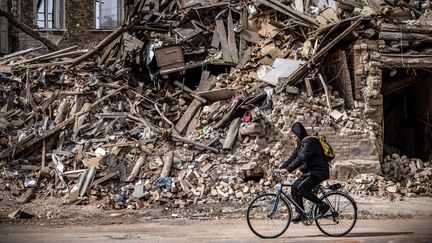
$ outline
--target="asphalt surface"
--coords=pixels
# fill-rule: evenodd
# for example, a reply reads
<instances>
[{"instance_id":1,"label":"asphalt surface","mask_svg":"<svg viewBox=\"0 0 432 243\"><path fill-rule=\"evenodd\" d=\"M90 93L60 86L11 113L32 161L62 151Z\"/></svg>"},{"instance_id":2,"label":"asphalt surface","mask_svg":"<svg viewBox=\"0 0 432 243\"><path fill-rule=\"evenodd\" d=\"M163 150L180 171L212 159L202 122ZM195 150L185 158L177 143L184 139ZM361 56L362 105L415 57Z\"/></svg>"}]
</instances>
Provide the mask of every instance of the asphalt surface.
<instances>
[{"instance_id":1,"label":"asphalt surface","mask_svg":"<svg viewBox=\"0 0 432 243\"><path fill-rule=\"evenodd\" d=\"M404 242L432 242L432 218L415 219L371 220L359 220L352 232L343 237L329 237L322 234L315 225L307 226L300 224L292 224L284 234L278 238L268 240L259 238L250 231L245 220L184 220L180 219L148 220L141 218L134 224L126 225L120 224L113 219L112 225L92 225L52 227L52 226L19 224L15 225L0 225L0 242L99 242L183 242L187 243L194 242L292 242L377 242L391 242L395 243Z\"/></svg>"}]
</instances>

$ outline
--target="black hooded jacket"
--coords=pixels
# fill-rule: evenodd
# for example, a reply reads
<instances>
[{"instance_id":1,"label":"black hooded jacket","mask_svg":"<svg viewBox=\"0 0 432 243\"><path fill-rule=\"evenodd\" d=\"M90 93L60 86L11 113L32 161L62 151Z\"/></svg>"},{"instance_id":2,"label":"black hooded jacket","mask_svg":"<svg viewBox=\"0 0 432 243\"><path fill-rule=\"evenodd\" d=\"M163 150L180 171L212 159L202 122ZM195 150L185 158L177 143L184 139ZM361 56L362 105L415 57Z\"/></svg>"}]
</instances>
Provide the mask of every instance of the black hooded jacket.
<instances>
[{"instance_id":1,"label":"black hooded jacket","mask_svg":"<svg viewBox=\"0 0 432 243\"><path fill-rule=\"evenodd\" d=\"M300 171L307 176L316 176L323 180L329 179L329 165L326 161L320 144L318 140L313 138L309 138L303 139L308 135L303 125L299 122L295 122L290 130L299 137L300 141L298 145L288 160L283 163L279 168L287 169L290 173L300 167Z\"/></svg>"}]
</instances>

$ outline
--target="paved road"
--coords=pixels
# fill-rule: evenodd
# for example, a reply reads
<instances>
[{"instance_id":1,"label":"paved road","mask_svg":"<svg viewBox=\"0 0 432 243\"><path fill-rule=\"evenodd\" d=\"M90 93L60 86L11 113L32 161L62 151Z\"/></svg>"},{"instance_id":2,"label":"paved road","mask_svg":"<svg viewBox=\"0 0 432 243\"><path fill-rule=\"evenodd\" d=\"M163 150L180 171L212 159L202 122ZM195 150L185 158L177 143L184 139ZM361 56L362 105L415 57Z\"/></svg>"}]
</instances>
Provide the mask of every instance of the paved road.
<instances>
[{"instance_id":1,"label":"paved road","mask_svg":"<svg viewBox=\"0 0 432 243\"><path fill-rule=\"evenodd\" d=\"M353 243L358 242L432 242L432 219L422 219L378 220L359 220L352 232L343 238L333 238L324 236L315 226L291 225L287 232L279 238L270 240L262 240L253 235L248 228L245 220L155 220L147 221L143 219L132 225L115 224L111 225L81 226L52 227L42 226L28 226L24 224L14 225L0 225L0 242L127 242L214 242L223 242L227 243L236 242L345 242Z\"/></svg>"}]
</instances>

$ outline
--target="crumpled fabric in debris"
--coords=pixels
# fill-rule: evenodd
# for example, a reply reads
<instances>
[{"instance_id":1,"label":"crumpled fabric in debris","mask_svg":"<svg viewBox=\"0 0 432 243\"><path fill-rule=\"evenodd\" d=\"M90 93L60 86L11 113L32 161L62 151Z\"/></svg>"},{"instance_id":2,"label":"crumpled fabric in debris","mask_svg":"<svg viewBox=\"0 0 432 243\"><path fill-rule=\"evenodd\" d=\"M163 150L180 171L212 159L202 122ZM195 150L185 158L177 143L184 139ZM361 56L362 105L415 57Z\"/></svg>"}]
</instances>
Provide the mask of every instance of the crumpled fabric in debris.
<instances>
[{"instance_id":1,"label":"crumpled fabric in debris","mask_svg":"<svg viewBox=\"0 0 432 243\"><path fill-rule=\"evenodd\" d=\"M128 206L128 202L127 202L129 198L129 195L126 193L123 192L119 194L117 205L121 207L126 207Z\"/></svg>"},{"instance_id":2,"label":"crumpled fabric in debris","mask_svg":"<svg viewBox=\"0 0 432 243\"><path fill-rule=\"evenodd\" d=\"M38 81L44 85L45 87L46 85L46 73L48 73L44 70L40 75L38 79Z\"/></svg>"},{"instance_id":3,"label":"crumpled fabric in debris","mask_svg":"<svg viewBox=\"0 0 432 243\"><path fill-rule=\"evenodd\" d=\"M250 123L252 120L252 116L251 111L247 111L243 116L242 119L243 123Z\"/></svg>"},{"instance_id":4,"label":"crumpled fabric in debris","mask_svg":"<svg viewBox=\"0 0 432 243\"><path fill-rule=\"evenodd\" d=\"M156 181L156 187L157 187L167 192L169 192L171 191L171 187L172 179L171 177L159 177Z\"/></svg>"},{"instance_id":5,"label":"crumpled fabric in debris","mask_svg":"<svg viewBox=\"0 0 432 243\"><path fill-rule=\"evenodd\" d=\"M231 102L231 107L235 107L239 101L240 99L238 97L234 97Z\"/></svg>"},{"instance_id":6,"label":"crumpled fabric in debris","mask_svg":"<svg viewBox=\"0 0 432 243\"><path fill-rule=\"evenodd\" d=\"M57 81L61 84L64 82L65 78L65 74L66 73L62 72L59 78L59 81Z\"/></svg>"},{"instance_id":7,"label":"crumpled fabric in debris","mask_svg":"<svg viewBox=\"0 0 432 243\"><path fill-rule=\"evenodd\" d=\"M139 133L139 140L144 140L153 138L155 134L152 132L150 128L147 127L143 129L142 132Z\"/></svg>"},{"instance_id":8,"label":"crumpled fabric in debris","mask_svg":"<svg viewBox=\"0 0 432 243\"><path fill-rule=\"evenodd\" d=\"M35 179L31 178L29 178L25 177L24 183L24 187L29 188L36 188L37 186L37 181Z\"/></svg>"},{"instance_id":9,"label":"crumpled fabric in debris","mask_svg":"<svg viewBox=\"0 0 432 243\"><path fill-rule=\"evenodd\" d=\"M149 65L152 61L155 55L154 50L157 48L161 47L163 44L164 43L157 39L150 45L149 46L147 51L146 64L147 65Z\"/></svg>"},{"instance_id":10,"label":"crumpled fabric in debris","mask_svg":"<svg viewBox=\"0 0 432 243\"><path fill-rule=\"evenodd\" d=\"M269 88L265 88L265 91L267 95L265 99L259 108L261 110L272 109L273 105L272 98L273 93L273 89Z\"/></svg>"},{"instance_id":11,"label":"crumpled fabric in debris","mask_svg":"<svg viewBox=\"0 0 432 243\"><path fill-rule=\"evenodd\" d=\"M95 74L90 74L90 79L88 84L90 85L88 86L94 86L98 84L99 82L100 84L100 81L96 76Z\"/></svg>"},{"instance_id":12,"label":"crumpled fabric in debris","mask_svg":"<svg viewBox=\"0 0 432 243\"><path fill-rule=\"evenodd\" d=\"M65 168L61 160L56 154L52 154L52 160L54 163L57 170L61 173L63 173Z\"/></svg>"}]
</instances>

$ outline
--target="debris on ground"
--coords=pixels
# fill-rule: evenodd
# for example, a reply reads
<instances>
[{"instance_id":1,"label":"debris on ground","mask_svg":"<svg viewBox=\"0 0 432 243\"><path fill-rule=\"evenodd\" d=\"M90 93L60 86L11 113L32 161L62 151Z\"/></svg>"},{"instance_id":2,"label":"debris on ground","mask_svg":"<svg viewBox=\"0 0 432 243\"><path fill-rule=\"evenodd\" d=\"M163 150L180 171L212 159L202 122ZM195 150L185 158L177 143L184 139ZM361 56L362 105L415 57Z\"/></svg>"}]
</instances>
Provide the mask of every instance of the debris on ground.
<instances>
[{"instance_id":1,"label":"debris on ground","mask_svg":"<svg viewBox=\"0 0 432 243\"><path fill-rule=\"evenodd\" d=\"M259 0L255 1L124 1L128 6L124 24L88 51L74 46L36 56L27 55L38 50L33 49L0 58L0 192L10 193L21 203L27 203L33 198L62 197L67 204L104 200L111 208L144 208L155 202L172 207L185 207L189 205L230 201L245 202L260 192L273 190L278 182L270 172L286 158L293 145L288 143L286 135L293 120L303 121L308 130L328 136L330 141L336 141L335 132L343 139L377 138L378 122L364 116L375 109L367 102L376 100L380 94L371 88L381 84L372 81L380 65L416 67L414 60L399 56L399 52L421 53L430 52L431 8L429 1L416 1L416 5L394 1L294 1ZM431 163L392 155L384 158L381 175L359 175L347 182L355 193L415 195L430 195ZM328 58L336 60L340 72L325 71ZM351 51L364 54L368 48L376 51L363 57L368 60L353 59ZM335 146L336 152L348 144L343 141ZM356 79L351 81L349 69L353 69ZM336 87L333 76L343 81ZM423 56L425 63L431 58Z\"/></svg>"}]
</instances>

